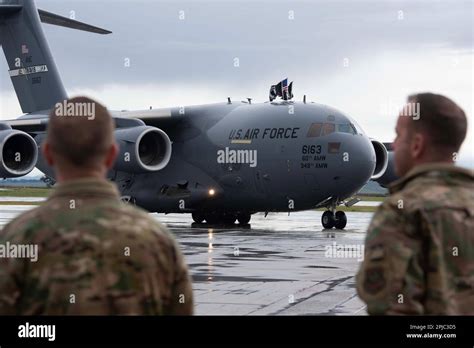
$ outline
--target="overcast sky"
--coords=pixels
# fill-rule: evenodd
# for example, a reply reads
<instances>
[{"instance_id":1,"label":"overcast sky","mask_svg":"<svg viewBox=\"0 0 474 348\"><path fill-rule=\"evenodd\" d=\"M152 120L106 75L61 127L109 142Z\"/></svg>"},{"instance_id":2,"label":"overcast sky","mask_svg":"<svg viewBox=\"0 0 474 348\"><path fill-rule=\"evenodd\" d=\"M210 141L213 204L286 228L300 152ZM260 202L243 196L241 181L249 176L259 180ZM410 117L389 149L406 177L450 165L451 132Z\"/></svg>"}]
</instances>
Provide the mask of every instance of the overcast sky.
<instances>
[{"instance_id":1,"label":"overcast sky","mask_svg":"<svg viewBox=\"0 0 474 348\"><path fill-rule=\"evenodd\" d=\"M230 96L235 99L253 98L257 101L266 101L270 85L286 77L294 81L295 99L301 100L305 93L309 100L330 105L356 118L369 136L385 141L393 140L396 115L409 93L431 91L447 95L460 104L468 115L470 123L468 138L461 151L462 165L474 167L474 144L472 131L474 62L473 33L474 12L473 1L265 1L229 1L89 0L36 0L39 8L112 30L112 35L99 35L47 25L44 28L64 83L70 95L85 93L102 101L111 109L146 109L150 106L161 107L220 102ZM9 78L5 58L0 58L0 119L16 118L21 112Z\"/></svg>"}]
</instances>

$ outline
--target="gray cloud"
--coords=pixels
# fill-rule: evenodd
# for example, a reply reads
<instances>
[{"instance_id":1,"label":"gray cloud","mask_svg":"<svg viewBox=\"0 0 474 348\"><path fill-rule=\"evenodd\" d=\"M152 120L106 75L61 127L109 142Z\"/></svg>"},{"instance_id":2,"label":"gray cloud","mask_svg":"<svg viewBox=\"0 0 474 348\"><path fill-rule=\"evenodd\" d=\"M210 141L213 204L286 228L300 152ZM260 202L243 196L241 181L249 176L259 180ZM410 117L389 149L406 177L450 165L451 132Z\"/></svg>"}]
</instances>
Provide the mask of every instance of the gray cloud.
<instances>
[{"instance_id":1,"label":"gray cloud","mask_svg":"<svg viewBox=\"0 0 474 348\"><path fill-rule=\"evenodd\" d=\"M39 8L67 16L74 10L76 19L113 30L113 35L102 36L45 25L45 30L66 86L72 88L117 83L133 84L154 82L186 84L203 83L207 84L216 83L230 85L259 83L262 79L271 81L285 76L304 77L307 71L314 71L325 76L336 74L343 58L362 61L388 50L404 52L412 50L419 51L429 47L439 47L444 50L472 51L472 1L313 1L223 1L115 1L37 0ZM1 89L11 88L2 74ZM131 68L124 68L124 58L130 58ZM233 66L236 56L241 63L238 69ZM186 16L185 20L178 20L181 9ZM289 20L289 11L294 11L294 20ZM5 72L6 66L3 60L0 66ZM402 10L403 20L397 19Z\"/></svg>"}]
</instances>

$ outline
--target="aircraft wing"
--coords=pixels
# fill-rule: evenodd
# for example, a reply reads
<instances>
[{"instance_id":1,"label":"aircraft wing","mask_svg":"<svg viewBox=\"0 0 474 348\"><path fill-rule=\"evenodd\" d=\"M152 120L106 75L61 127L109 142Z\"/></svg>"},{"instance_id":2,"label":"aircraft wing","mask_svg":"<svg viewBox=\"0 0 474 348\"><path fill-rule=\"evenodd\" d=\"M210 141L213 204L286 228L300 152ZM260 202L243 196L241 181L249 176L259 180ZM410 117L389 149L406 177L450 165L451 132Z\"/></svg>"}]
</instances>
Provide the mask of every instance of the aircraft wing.
<instances>
[{"instance_id":1,"label":"aircraft wing","mask_svg":"<svg viewBox=\"0 0 474 348\"><path fill-rule=\"evenodd\" d=\"M147 125L156 127L166 131L176 127L179 122L183 120L184 116L177 113L173 117L171 109L168 108L164 109L157 109L134 111L111 111L112 116L116 122L116 128L123 128L146 124ZM34 115L26 115L14 120L0 120L0 124L6 124L15 129L23 131L27 133L40 133L46 131L49 117L45 114L36 114Z\"/></svg>"},{"instance_id":2,"label":"aircraft wing","mask_svg":"<svg viewBox=\"0 0 474 348\"><path fill-rule=\"evenodd\" d=\"M4 120L0 120L0 124L6 124L10 126L14 129L23 131L27 133L31 133L42 132L46 130L46 126L48 122L48 116L42 116L42 117L27 119Z\"/></svg>"},{"instance_id":3,"label":"aircraft wing","mask_svg":"<svg viewBox=\"0 0 474 348\"><path fill-rule=\"evenodd\" d=\"M114 118L140 120L147 125L156 127L161 128L164 130L175 125L184 118L180 117L176 114L172 116L172 110L169 108L165 108L161 109L155 109L135 111L116 111L110 112ZM120 126L118 123L117 125L118 129Z\"/></svg>"}]
</instances>

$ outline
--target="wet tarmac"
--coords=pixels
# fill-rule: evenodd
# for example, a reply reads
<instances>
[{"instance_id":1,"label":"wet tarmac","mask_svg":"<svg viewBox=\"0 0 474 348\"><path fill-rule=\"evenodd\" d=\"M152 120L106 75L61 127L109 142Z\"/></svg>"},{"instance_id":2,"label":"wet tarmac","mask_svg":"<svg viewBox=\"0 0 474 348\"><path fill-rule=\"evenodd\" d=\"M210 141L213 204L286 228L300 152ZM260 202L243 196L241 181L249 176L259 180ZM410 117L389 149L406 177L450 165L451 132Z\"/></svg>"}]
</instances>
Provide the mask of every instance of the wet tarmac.
<instances>
[{"instance_id":1,"label":"wet tarmac","mask_svg":"<svg viewBox=\"0 0 474 348\"><path fill-rule=\"evenodd\" d=\"M0 202L41 202L45 200L45 198L39 197L15 197L3 196L5 197L0 197Z\"/></svg>"},{"instance_id":2,"label":"wet tarmac","mask_svg":"<svg viewBox=\"0 0 474 348\"><path fill-rule=\"evenodd\" d=\"M292 213L289 217L286 213L270 214L265 218L263 214L253 214L250 228L242 228L237 225L228 227L191 227L192 220L189 214L152 214L160 221L168 226L180 244L185 255L193 280L196 314L203 315L365 315L365 306L356 295L354 276L362 259L365 234L372 213L347 212L348 224L345 230L323 230L320 223L321 212L313 211ZM30 206L0 206L0 228L20 212L33 208Z\"/></svg>"},{"instance_id":3,"label":"wet tarmac","mask_svg":"<svg viewBox=\"0 0 474 348\"><path fill-rule=\"evenodd\" d=\"M193 280L197 314L262 315L272 314L287 315L330 315L341 314L358 315L365 314L365 306L356 296L354 277L362 257L365 232L372 213L347 213L348 225L345 230L323 230L320 224L321 212L309 211L287 214L269 214L266 219L263 214L252 215L251 229L243 229L238 226L223 228L190 228L192 221L189 216L176 214L165 215L160 214L156 217L168 226L180 242L190 268Z\"/></svg>"}]
</instances>

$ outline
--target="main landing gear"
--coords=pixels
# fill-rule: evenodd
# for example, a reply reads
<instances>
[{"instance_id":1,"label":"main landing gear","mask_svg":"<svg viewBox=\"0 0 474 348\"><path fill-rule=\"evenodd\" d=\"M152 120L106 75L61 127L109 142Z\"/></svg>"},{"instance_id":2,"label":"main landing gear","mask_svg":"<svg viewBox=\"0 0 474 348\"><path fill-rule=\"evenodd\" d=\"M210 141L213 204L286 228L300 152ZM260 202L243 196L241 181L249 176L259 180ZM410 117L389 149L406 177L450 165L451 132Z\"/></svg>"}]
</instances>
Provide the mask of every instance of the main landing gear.
<instances>
[{"instance_id":1,"label":"main landing gear","mask_svg":"<svg viewBox=\"0 0 474 348\"><path fill-rule=\"evenodd\" d=\"M240 225L247 225L250 221L251 217L251 213L228 213L220 212L204 213L196 212L192 214L192 218L196 224L203 224L205 220L206 224L217 225L233 225L237 220Z\"/></svg>"}]
</instances>

